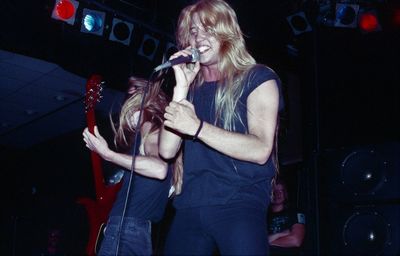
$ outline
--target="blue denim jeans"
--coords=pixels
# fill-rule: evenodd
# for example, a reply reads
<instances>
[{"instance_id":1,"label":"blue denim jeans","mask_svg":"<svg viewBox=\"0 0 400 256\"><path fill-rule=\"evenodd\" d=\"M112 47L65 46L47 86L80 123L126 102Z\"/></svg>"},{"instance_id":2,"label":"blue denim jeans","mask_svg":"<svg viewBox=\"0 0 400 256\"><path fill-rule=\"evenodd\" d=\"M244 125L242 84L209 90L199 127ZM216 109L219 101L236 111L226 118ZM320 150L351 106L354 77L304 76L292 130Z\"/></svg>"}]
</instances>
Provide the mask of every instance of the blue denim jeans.
<instances>
[{"instance_id":1,"label":"blue denim jeans","mask_svg":"<svg viewBox=\"0 0 400 256\"><path fill-rule=\"evenodd\" d=\"M151 229L151 222L147 220L129 217L125 217L123 223L121 230L120 227L121 216L111 216L108 221L106 227L104 231L104 236L98 255L101 256L114 256L119 255L123 256L128 255L152 255ZM121 232L119 237L118 254L116 254L117 250L118 232Z\"/></svg>"}]
</instances>

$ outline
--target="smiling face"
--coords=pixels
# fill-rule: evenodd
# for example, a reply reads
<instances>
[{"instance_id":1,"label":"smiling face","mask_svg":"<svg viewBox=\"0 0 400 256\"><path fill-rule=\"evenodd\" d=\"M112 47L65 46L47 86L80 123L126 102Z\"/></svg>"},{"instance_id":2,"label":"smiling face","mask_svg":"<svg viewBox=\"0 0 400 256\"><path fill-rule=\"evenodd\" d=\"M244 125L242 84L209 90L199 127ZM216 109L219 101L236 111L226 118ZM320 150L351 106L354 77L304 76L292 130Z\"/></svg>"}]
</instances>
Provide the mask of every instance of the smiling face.
<instances>
[{"instance_id":1,"label":"smiling face","mask_svg":"<svg viewBox=\"0 0 400 256\"><path fill-rule=\"evenodd\" d=\"M214 34L210 29L205 28L201 22L198 14L194 13L191 24L190 29L190 34L189 38L191 46L198 49L200 53L200 63L206 66L217 65L219 60L219 56L221 45L219 41Z\"/></svg>"}]
</instances>

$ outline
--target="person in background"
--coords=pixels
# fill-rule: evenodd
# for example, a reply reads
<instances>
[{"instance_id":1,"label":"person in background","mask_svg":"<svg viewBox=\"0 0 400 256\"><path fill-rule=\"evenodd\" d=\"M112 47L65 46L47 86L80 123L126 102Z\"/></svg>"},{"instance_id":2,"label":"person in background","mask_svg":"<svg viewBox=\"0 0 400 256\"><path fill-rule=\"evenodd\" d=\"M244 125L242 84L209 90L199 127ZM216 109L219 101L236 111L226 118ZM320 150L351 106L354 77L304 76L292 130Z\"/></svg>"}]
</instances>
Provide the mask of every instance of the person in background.
<instances>
[{"instance_id":1,"label":"person in background","mask_svg":"<svg viewBox=\"0 0 400 256\"><path fill-rule=\"evenodd\" d=\"M211 255L217 248L222 255L268 255L266 215L268 203L265 199L270 197L271 183L277 170L276 145L276 138L278 122L278 111L282 107L280 93L280 80L276 73L267 66L257 64L246 48L243 36L234 10L224 0L202 0L188 6L182 10L179 18L177 32L177 42L180 50L172 55L170 59L191 55L194 47L200 53L198 62L173 66L176 84L174 88L172 100L166 109L164 125L161 131L159 147L161 156L167 159L173 159L183 147L183 181L180 194L176 193L174 204L176 212L167 237L165 249L165 255Z\"/></svg>"},{"instance_id":2,"label":"person in background","mask_svg":"<svg viewBox=\"0 0 400 256\"><path fill-rule=\"evenodd\" d=\"M273 187L273 191L269 214L268 217L268 241L271 247L271 255L297 255L299 252L299 248L302 246L305 235L305 215L301 212L289 205L288 200L288 192L286 183L282 179L277 178Z\"/></svg>"},{"instance_id":3,"label":"person in background","mask_svg":"<svg viewBox=\"0 0 400 256\"><path fill-rule=\"evenodd\" d=\"M95 151L105 160L120 166L125 170L122 187L117 196L109 216L98 255L152 255L151 222L157 222L162 218L168 199L168 195L171 185L171 170L170 165L159 157L158 150L158 138L163 119L164 110L168 102L167 97L160 87L161 81L157 81L148 85L146 80L132 76L129 80L130 86L128 91L130 95L124 103L119 116L118 124L112 127L115 133L114 142L118 151L111 150L106 141L100 134L98 128L94 128L94 134L90 133L87 127L83 133L83 139L89 149ZM129 190L129 182L131 173L132 157L131 153L133 148L135 133L139 133L136 150L135 163L132 183ZM139 121L139 110L146 85L149 86L149 91L145 99L142 117ZM122 228L119 226L123 215Z\"/></svg>"}]
</instances>

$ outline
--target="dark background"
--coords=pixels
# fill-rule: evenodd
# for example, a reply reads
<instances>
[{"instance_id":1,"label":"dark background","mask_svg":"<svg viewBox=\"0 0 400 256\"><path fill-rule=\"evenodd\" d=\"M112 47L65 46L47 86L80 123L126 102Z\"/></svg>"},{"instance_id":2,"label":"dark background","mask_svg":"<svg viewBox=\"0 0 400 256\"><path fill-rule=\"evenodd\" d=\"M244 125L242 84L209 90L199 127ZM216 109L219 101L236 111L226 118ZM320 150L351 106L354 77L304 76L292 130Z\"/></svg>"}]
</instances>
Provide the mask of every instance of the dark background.
<instances>
[{"instance_id":1,"label":"dark background","mask_svg":"<svg viewBox=\"0 0 400 256\"><path fill-rule=\"evenodd\" d=\"M330 239L335 244L342 244L342 238L325 237L331 232L342 233L319 223L326 216L324 209L332 207L345 215L344 220L353 214L354 206L368 206L375 211L382 209L384 219L398 227L398 219L385 216L386 212L398 212L399 206L399 149L388 144L399 142L400 29L391 20L393 10L400 8L396 1L358 1L360 5L374 8L379 15L382 30L371 33L362 33L359 28L343 28L331 26L321 22L322 17L330 17L334 9L333 1L231 1L246 38L248 48L258 62L270 65L282 78L286 108L281 118L280 147L282 172L290 185L291 199L308 213L307 240L304 247L305 254L317 254L330 246ZM133 74L147 77L155 66L161 63L166 44L173 41L177 16L181 8L192 1L135 0L123 1L80 1L80 8L86 7L100 10L104 7L108 9L107 24L111 24L112 15L128 19L135 23L135 33L129 46L109 41L110 26L106 29L103 36L96 36L80 32L79 8L76 24L72 26L50 18L55 1L20 1L2 0L0 7L0 49L56 63L68 71L85 78L94 72L101 73L111 88L124 93L126 86L126 78ZM56 226L64 230L68 249L80 254L84 247L88 227L84 208L74 202L81 196L95 196L89 154L83 145L81 136L82 128L26 148L21 148L16 145L2 145L0 153L3 177L2 193L3 197L1 250L3 255L23 255L39 245L49 227ZM365 149L380 150L379 159L390 162L385 167L384 178L393 182L384 184L392 194L376 198L367 190L367 200L361 201L356 195L350 203L345 204L329 195L328 186L320 186L325 180L326 162L338 154L340 163L350 154ZM285 17L301 10L305 12L313 30L295 36ZM146 32L160 39L160 46L153 61L138 55L137 51ZM98 122L106 137L111 138L107 116L100 116ZM331 175L341 177L341 168L329 164ZM391 245L384 244L389 255L396 250L398 241ZM104 163L106 172L112 173L115 167ZM343 223L338 220L332 220L333 225L344 227ZM399 230L392 230L390 239L394 239ZM328 5L328 10L320 11L322 5ZM321 194L328 194L326 200L321 200ZM356 163L353 170L358 170L360 164ZM168 89L174 84L171 79ZM349 191L338 191L344 195ZM333 205L326 202L338 202Z\"/></svg>"}]
</instances>

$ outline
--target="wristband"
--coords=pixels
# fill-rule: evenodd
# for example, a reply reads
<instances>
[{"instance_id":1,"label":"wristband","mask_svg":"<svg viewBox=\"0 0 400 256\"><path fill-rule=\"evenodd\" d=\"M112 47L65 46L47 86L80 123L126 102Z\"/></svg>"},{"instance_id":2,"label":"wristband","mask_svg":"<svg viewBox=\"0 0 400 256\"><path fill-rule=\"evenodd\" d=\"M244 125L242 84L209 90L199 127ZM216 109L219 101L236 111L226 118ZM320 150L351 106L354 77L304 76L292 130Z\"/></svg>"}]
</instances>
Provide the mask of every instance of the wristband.
<instances>
[{"instance_id":1,"label":"wristband","mask_svg":"<svg viewBox=\"0 0 400 256\"><path fill-rule=\"evenodd\" d=\"M192 139L194 141L198 139L198 136L203 126L203 120L200 120L200 123L198 128L195 134Z\"/></svg>"}]
</instances>

